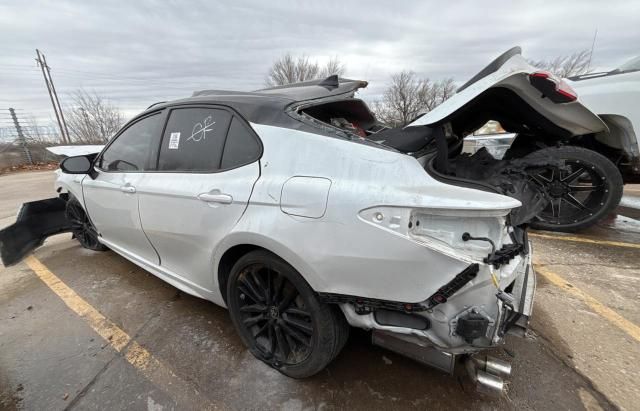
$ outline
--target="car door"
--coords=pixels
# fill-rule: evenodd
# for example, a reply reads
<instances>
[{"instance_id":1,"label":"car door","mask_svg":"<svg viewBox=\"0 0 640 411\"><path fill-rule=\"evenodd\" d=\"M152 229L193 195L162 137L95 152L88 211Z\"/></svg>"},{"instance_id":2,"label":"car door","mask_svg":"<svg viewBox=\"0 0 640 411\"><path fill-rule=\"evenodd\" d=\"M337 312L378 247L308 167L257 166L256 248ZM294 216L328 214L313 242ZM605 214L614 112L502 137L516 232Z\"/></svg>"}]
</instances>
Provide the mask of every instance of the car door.
<instances>
[{"instance_id":1,"label":"car door","mask_svg":"<svg viewBox=\"0 0 640 411\"><path fill-rule=\"evenodd\" d=\"M161 142L156 170L145 174L138 187L141 221L147 236L160 255L161 265L169 275L175 277L193 289L211 290L213 286L213 252L216 246L233 227L246 209L253 186L260 173L258 160L262 152L260 141L248 124L232 110L217 106L176 107L170 111Z\"/></svg>"},{"instance_id":2,"label":"car door","mask_svg":"<svg viewBox=\"0 0 640 411\"><path fill-rule=\"evenodd\" d=\"M160 111L133 122L121 131L102 152L96 160L95 169L97 174L95 178L85 177L82 182L85 205L91 219L105 244L117 251L124 252L132 257L156 264L160 263L159 258L142 229L139 216L137 187L140 183L149 164L151 151L157 146L164 117Z\"/></svg>"}]
</instances>

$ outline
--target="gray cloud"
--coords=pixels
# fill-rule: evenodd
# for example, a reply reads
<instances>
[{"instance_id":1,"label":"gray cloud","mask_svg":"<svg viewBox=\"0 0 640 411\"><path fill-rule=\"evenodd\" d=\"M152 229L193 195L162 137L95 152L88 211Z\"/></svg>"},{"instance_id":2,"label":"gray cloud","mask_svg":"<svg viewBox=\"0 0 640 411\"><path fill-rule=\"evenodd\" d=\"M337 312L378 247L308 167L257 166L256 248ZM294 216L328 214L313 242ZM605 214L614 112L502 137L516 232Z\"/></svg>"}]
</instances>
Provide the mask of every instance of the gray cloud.
<instances>
[{"instance_id":1,"label":"gray cloud","mask_svg":"<svg viewBox=\"0 0 640 411\"><path fill-rule=\"evenodd\" d=\"M267 68L274 59L288 51L324 60L337 56L346 62L348 77L370 80L370 87L362 93L365 98L374 99L380 94L391 73L407 68L435 79L451 77L462 83L500 53L514 45L522 45L526 57L544 59L590 47L595 29L598 33L593 62L596 67L611 68L638 54L640 3L608 1L493 2L461 1L448 4L432 2L334 1L315 2L279 1L238 2L94 1L55 1L5 2L0 7L0 109L13 106L47 119L52 114L42 77L34 62L35 47L45 52L63 104L69 104L69 94L80 87L103 94L132 116L153 102L187 96L195 89L214 88L250 90L262 87Z\"/></svg>"}]
</instances>

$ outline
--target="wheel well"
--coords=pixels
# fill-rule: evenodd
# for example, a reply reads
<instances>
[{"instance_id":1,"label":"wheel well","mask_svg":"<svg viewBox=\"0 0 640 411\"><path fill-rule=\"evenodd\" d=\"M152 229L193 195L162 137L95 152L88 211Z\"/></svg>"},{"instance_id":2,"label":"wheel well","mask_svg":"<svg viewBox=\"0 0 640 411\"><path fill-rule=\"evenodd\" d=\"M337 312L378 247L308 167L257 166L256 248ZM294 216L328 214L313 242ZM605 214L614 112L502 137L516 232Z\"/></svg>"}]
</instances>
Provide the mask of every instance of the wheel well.
<instances>
[{"instance_id":1,"label":"wheel well","mask_svg":"<svg viewBox=\"0 0 640 411\"><path fill-rule=\"evenodd\" d=\"M242 245L237 245L230 248L222 255L218 267L218 284L220 292L226 305L227 302L226 290L227 286L227 280L234 265L241 257L252 251L261 250L270 251L258 246L247 244L240 244Z\"/></svg>"}]
</instances>

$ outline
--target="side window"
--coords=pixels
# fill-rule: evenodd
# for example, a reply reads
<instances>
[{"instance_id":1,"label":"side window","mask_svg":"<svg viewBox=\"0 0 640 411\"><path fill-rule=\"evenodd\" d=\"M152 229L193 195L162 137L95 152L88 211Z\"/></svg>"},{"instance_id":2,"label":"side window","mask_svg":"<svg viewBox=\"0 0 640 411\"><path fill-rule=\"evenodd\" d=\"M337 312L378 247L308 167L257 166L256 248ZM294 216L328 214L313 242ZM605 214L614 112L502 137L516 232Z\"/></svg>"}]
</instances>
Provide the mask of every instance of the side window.
<instances>
[{"instance_id":1,"label":"side window","mask_svg":"<svg viewBox=\"0 0 640 411\"><path fill-rule=\"evenodd\" d=\"M161 145L158 166L158 170L165 171L178 171L209 172L218 171L222 155L226 135L232 115L225 110L209 108L181 108L172 110L163 137Z\"/></svg>"},{"instance_id":2,"label":"side window","mask_svg":"<svg viewBox=\"0 0 640 411\"><path fill-rule=\"evenodd\" d=\"M99 161L98 167L103 170L108 171L141 171L145 170L150 149L156 135L160 132L161 121L162 115L156 114L149 117L144 118L131 125L118 136L102 155Z\"/></svg>"},{"instance_id":3,"label":"side window","mask_svg":"<svg viewBox=\"0 0 640 411\"><path fill-rule=\"evenodd\" d=\"M227 169L237 167L251 162L257 160L260 154L260 146L253 133L241 120L234 116L228 132L221 164L221 169Z\"/></svg>"}]
</instances>

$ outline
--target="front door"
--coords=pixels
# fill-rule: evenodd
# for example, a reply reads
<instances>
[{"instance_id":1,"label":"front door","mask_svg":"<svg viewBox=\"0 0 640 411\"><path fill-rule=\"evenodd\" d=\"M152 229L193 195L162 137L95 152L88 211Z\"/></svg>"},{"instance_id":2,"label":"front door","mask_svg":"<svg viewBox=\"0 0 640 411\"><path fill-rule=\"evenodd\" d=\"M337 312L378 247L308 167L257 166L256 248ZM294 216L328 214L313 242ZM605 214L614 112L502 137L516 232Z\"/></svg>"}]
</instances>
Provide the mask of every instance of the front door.
<instances>
[{"instance_id":1,"label":"front door","mask_svg":"<svg viewBox=\"0 0 640 411\"><path fill-rule=\"evenodd\" d=\"M258 159L261 154L261 146L257 137L246 122L232 111L215 106L180 107L171 110L161 143L156 171L145 173L143 180L138 184L138 190L141 221L146 234L160 256L161 266L192 289L212 290L214 282L213 263L213 253L218 243L229 233L240 218L247 206L253 186L260 174Z\"/></svg>"},{"instance_id":2,"label":"front door","mask_svg":"<svg viewBox=\"0 0 640 411\"><path fill-rule=\"evenodd\" d=\"M97 175L95 179L88 177L84 178L82 183L86 209L89 215L105 244L119 251L123 251L139 259L158 264L160 259L142 229L139 214L137 189L148 167L151 148L158 140L163 116L159 112L134 122L120 133L114 139L99 156L95 164Z\"/></svg>"}]
</instances>

